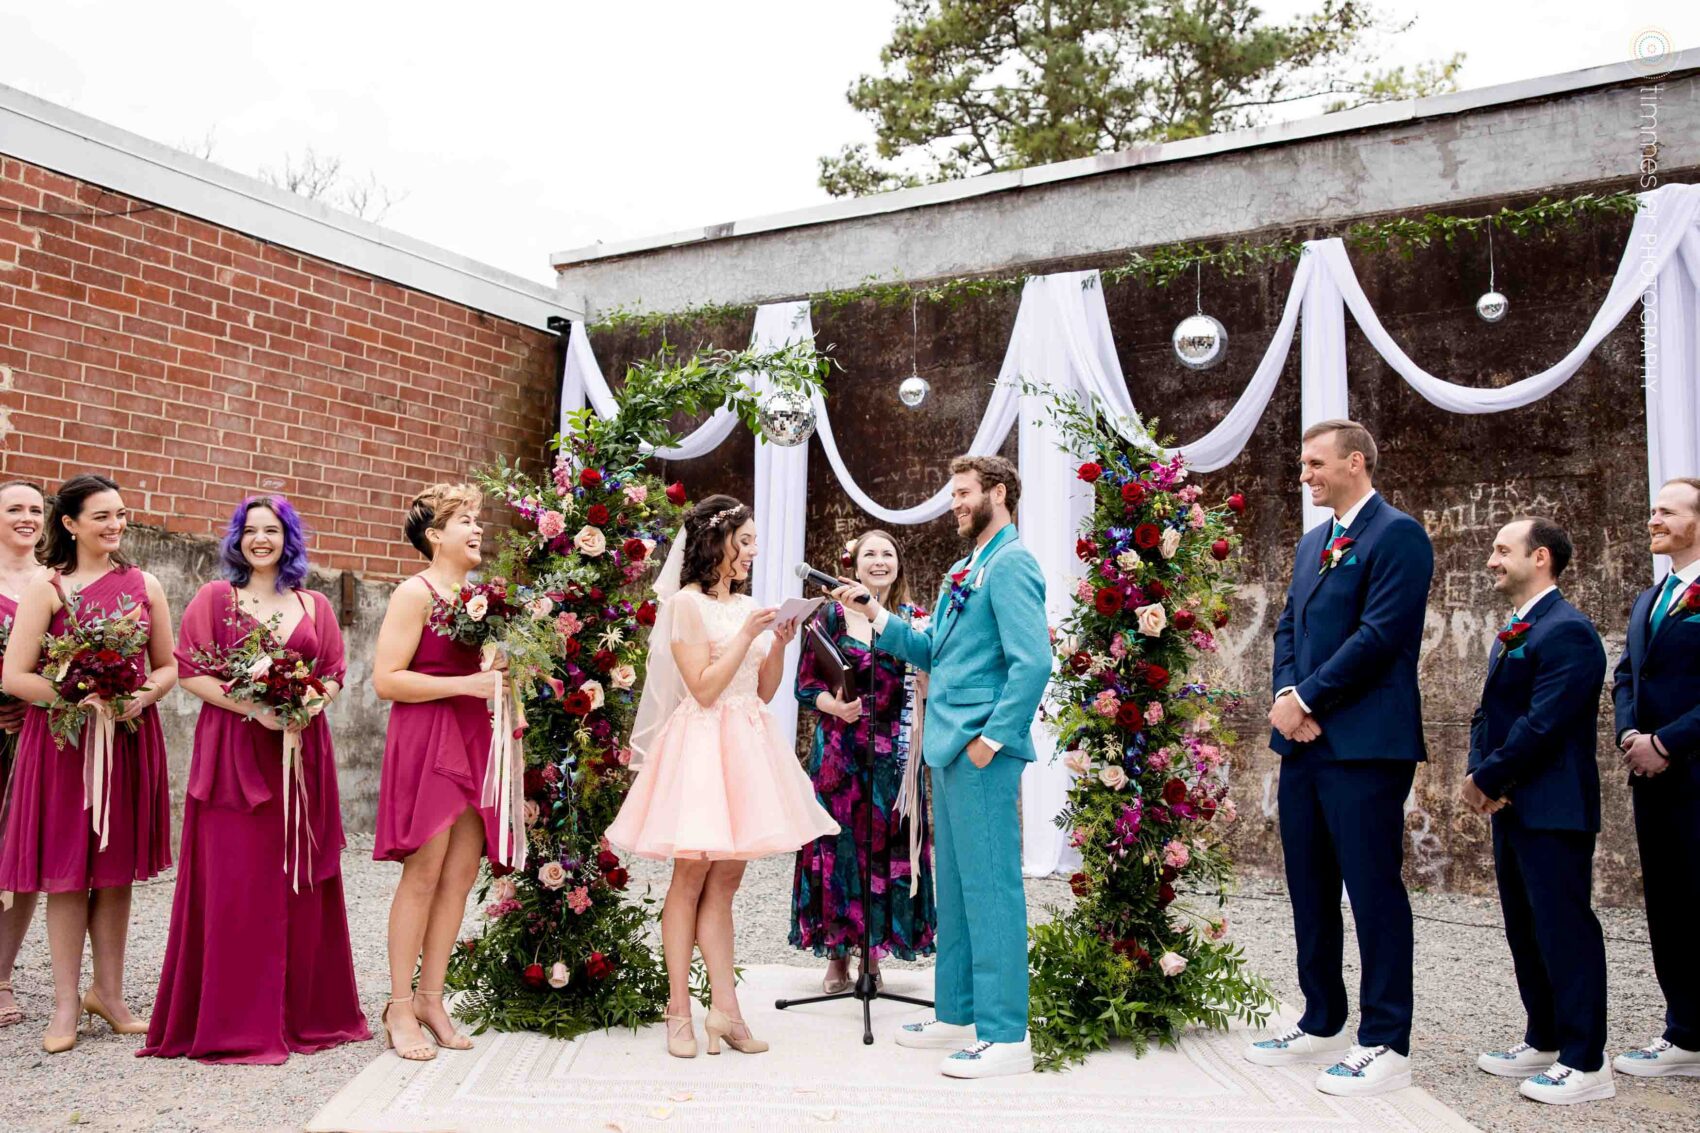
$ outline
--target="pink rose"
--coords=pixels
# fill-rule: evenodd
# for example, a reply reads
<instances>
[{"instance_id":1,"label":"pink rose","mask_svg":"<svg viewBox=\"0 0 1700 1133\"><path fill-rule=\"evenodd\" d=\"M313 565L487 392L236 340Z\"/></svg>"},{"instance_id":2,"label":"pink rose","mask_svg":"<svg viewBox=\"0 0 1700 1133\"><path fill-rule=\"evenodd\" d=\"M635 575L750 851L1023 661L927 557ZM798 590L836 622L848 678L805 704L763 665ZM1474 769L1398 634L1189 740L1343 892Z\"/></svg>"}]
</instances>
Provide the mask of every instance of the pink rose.
<instances>
[{"instance_id":1,"label":"pink rose","mask_svg":"<svg viewBox=\"0 0 1700 1133\"><path fill-rule=\"evenodd\" d=\"M621 767L629 766L633 757L632 749L628 747L621 747L618 752L618 761Z\"/></svg>"},{"instance_id":2,"label":"pink rose","mask_svg":"<svg viewBox=\"0 0 1700 1133\"><path fill-rule=\"evenodd\" d=\"M1159 602L1137 608L1135 611L1139 632L1144 635L1154 637L1159 636L1167 626L1167 613Z\"/></svg>"},{"instance_id":3,"label":"pink rose","mask_svg":"<svg viewBox=\"0 0 1700 1133\"><path fill-rule=\"evenodd\" d=\"M563 962L557 961L552 965L548 979L549 985L556 989L564 988L569 981L570 975L567 965Z\"/></svg>"},{"instance_id":4,"label":"pink rose","mask_svg":"<svg viewBox=\"0 0 1700 1133\"><path fill-rule=\"evenodd\" d=\"M577 635L583 627L583 622L576 614L571 611L562 612L556 619L556 626L559 633L564 636L569 637Z\"/></svg>"},{"instance_id":5,"label":"pink rose","mask_svg":"<svg viewBox=\"0 0 1700 1133\"><path fill-rule=\"evenodd\" d=\"M1100 781L1110 789L1118 791L1124 790L1128 783L1128 777L1122 767L1112 764L1102 769L1099 774Z\"/></svg>"},{"instance_id":6,"label":"pink rose","mask_svg":"<svg viewBox=\"0 0 1700 1133\"><path fill-rule=\"evenodd\" d=\"M528 828L536 825L541 817L541 808L535 800L526 799L523 805L524 823Z\"/></svg>"},{"instance_id":7,"label":"pink rose","mask_svg":"<svg viewBox=\"0 0 1700 1133\"><path fill-rule=\"evenodd\" d=\"M527 604L527 612L534 618L540 619L548 617L553 608L553 602L546 596L539 596Z\"/></svg>"},{"instance_id":8,"label":"pink rose","mask_svg":"<svg viewBox=\"0 0 1700 1133\"><path fill-rule=\"evenodd\" d=\"M1165 712L1161 702L1153 701L1147 707L1144 714L1144 719L1148 725L1154 726L1162 722L1165 716Z\"/></svg>"},{"instance_id":9,"label":"pink rose","mask_svg":"<svg viewBox=\"0 0 1700 1133\"><path fill-rule=\"evenodd\" d=\"M1160 555L1165 559L1172 559L1178 551L1182 539L1181 532L1174 528L1166 528L1159 546Z\"/></svg>"},{"instance_id":10,"label":"pink rose","mask_svg":"<svg viewBox=\"0 0 1700 1133\"><path fill-rule=\"evenodd\" d=\"M1166 865L1175 869L1183 869L1190 862L1190 851L1186 845L1177 840L1172 840L1164 845L1162 852L1163 860Z\"/></svg>"},{"instance_id":11,"label":"pink rose","mask_svg":"<svg viewBox=\"0 0 1700 1133\"><path fill-rule=\"evenodd\" d=\"M549 510L542 513L537 519L537 527L540 537L546 541L552 540L564 533L566 523L565 518L559 511Z\"/></svg>"},{"instance_id":12,"label":"pink rose","mask_svg":"<svg viewBox=\"0 0 1700 1133\"><path fill-rule=\"evenodd\" d=\"M494 902L501 903L517 899L517 887L513 880L504 877L495 881L492 887L492 895Z\"/></svg>"},{"instance_id":13,"label":"pink rose","mask_svg":"<svg viewBox=\"0 0 1700 1133\"><path fill-rule=\"evenodd\" d=\"M1173 952L1166 952L1158 959L1158 965L1163 974L1168 977L1173 977L1183 973L1187 966L1187 959Z\"/></svg>"},{"instance_id":14,"label":"pink rose","mask_svg":"<svg viewBox=\"0 0 1700 1133\"><path fill-rule=\"evenodd\" d=\"M590 908L592 904L587 887L580 886L573 889L568 893L567 902L569 906L575 914L582 914Z\"/></svg>"},{"instance_id":15,"label":"pink rose","mask_svg":"<svg viewBox=\"0 0 1700 1133\"><path fill-rule=\"evenodd\" d=\"M1217 813L1224 823L1232 823L1237 817L1237 806L1233 799L1224 799L1219 806Z\"/></svg>"},{"instance_id":16,"label":"pink rose","mask_svg":"<svg viewBox=\"0 0 1700 1133\"><path fill-rule=\"evenodd\" d=\"M562 864L558 861L548 861L538 870L538 881L544 888L554 891L560 890L565 884L568 878L567 872Z\"/></svg>"},{"instance_id":17,"label":"pink rose","mask_svg":"<svg viewBox=\"0 0 1700 1133\"><path fill-rule=\"evenodd\" d=\"M587 525L581 528L574 537L573 542L578 551L587 557L599 557L606 552L606 538L603 532L596 527Z\"/></svg>"},{"instance_id":18,"label":"pink rose","mask_svg":"<svg viewBox=\"0 0 1700 1133\"><path fill-rule=\"evenodd\" d=\"M1065 754L1064 759L1065 767L1077 776L1084 776L1092 773L1092 762L1090 756L1078 749Z\"/></svg>"},{"instance_id":19,"label":"pink rose","mask_svg":"<svg viewBox=\"0 0 1700 1133\"><path fill-rule=\"evenodd\" d=\"M624 495L628 502L634 505L640 505L646 502L648 493L647 487L641 484L628 484L624 489Z\"/></svg>"},{"instance_id":20,"label":"pink rose","mask_svg":"<svg viewBox=\"0 0 1700 1133\"><path fill-rule=\"evenodd\" d=\"M592 710L601 708L605 702L605 696L603 686L594 680L584 682L579 689L589 696Z\"/></svg>"},{"instance_id":21,"label":"pink rose","mask_svg":"<svg viewBox=\"0 0 1700 1133\"><path fill-rule=\"evenodd\" d=\"M612 687L622 690L629 689L635 684L635 668L628 664L622 664L615 667L609 675Z\"/></svg>"}]
</instances>

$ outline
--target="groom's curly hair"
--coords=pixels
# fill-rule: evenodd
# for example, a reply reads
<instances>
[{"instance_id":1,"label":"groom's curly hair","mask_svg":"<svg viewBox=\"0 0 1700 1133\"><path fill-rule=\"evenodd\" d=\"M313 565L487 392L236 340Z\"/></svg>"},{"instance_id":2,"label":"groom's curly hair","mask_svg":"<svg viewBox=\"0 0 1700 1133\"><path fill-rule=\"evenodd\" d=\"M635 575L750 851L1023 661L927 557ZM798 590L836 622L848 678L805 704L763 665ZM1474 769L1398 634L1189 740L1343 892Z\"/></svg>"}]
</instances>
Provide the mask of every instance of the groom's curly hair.
<instances>
[{"instance_id":1,"label":"groom's curly hair","mask_svg":"<svg viewBox=\"0 0 1700 1133\"><path fill-rule=\"evenodd\" d=\"M680 579L681 587L696 582L705 592L718 585L732 535L746 522L753 518L753 511L749 506L728 495L716 494L699 501L686 515L683 523L685 544ZM750 593L750 581L746 579L730 584L730 591L738 593Z\"/></svg>"},{"instance_id":2,"label":"groom's curly hair","mask_svg":"<svg viewBox=\"0 0 1700 1133\"><path fill-rule=\"evenodd\" d=\"M950 462L949 471L953 474L972 472L976 474L983 490L989 493L994 485L1002 484L1005 489L1005 505L1012 516L1016 513L1021 491L1020 479L1015 464L1000 456L992 455L983 456L963 455L955 458Z\"/></svg>"}]
</instances>

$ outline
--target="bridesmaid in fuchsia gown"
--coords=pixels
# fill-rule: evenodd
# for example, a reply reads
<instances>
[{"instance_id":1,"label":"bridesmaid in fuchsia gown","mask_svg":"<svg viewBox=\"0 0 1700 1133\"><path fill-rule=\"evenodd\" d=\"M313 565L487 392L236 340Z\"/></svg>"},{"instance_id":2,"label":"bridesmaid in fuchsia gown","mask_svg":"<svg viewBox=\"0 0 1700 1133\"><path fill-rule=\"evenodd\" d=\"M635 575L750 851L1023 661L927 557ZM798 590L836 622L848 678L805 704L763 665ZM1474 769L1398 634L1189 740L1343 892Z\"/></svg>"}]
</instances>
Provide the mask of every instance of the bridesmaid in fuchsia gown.
<instances>
[{"instance_id":1,"label":"bridesmaid in fuchsia gown","mask_svg":"<svg viewBox=\"0 0 1700 1133\"><path fill-rule=\"evenodd\" d=\"M411 544L430 562L426 570L400 584L393 593L375 650L373 684L379 697L393 702L382 766L374 858L404 863L389 916L388 951L392 993L383 1013L387 1040L405 1060L429 1060L437 1055L425 1032L443 1049L471 1050L471 1041L457 1032L441 1002L446 970L482 856L496 857L499 836L495 808L479 805L493 731L487 703L500 686L500 673L481 671L479 651L437 634L428 624L435 605L455 595L481 561L480 492L469 485L437 484L423 491L410 505L404 530Z\"/></svg>"},{"instance_id":2,"label":"bridesmaid in fuchsia gown","mask_svg":"<svg viewBox=\"0 0 1700 1133\"><path fill-rule=\"evenodd\" d=\"M129 564L120 548L129 517L117 485L105 477L86 473L67 480L58 493L43 560L53 574L32 584L21 599L4 660L4 691L30 704L19 739L0 851L0 890L47 892L47 927L56 1003L42 1046L51 1054L74 1047L80 1014L100 1015L118 1034L142 1034L148 1024L130 1013L121 988L133 882L151 878L170 866L170 813L166 752L156 704L177 681L169 606L158 580ZM39 671L45 636L62 638L103 617L132 616L145 631L146 645L129 661L140 688L131 699L91 708L71 743L62 748L50 728L50 710L61 691ZM85 935L93 946L93 982L86 994L78 994Z\"/></svg>"},{"instance_id":3,"label":"bridesmaid in fuchsia gown","mask_svg":"<svg viewBox=\"0 0 1700 1133\"><path fill-rule=\"evenodd\" d=\"M290 1053L309 1053L370 1037L355 983L340 866L344 841L332 738L324 711L347 679L344 646L335 612L324 595L302 588L308 565L302 521L282 497L256 497L237 507L221 550L227 578L203 585L185 612L177 654L183 686L202 701L190 770L170 934L144 1056L185 1057L213 1063L283 1063ZM230 675L220 661L255 634L308 660L327 694L298 736L299 774L284 775L286 727L271 710L229 697L222 687Z\"/></svg>"}]
</instances>

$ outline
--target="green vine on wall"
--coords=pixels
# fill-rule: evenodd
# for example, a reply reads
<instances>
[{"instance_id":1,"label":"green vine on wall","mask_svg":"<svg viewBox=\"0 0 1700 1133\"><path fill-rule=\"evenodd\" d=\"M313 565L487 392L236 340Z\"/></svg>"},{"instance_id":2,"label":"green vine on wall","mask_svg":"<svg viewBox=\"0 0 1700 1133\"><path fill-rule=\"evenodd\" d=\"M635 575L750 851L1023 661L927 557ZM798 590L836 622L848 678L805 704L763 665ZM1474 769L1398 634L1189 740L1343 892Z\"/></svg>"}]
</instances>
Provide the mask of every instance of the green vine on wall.
<instances>
[{"instance_id":1,"label":"green vine on wall","mask_svg":"<svg viewBox=\"0 0 1700 1133\"><path fill-rule=\"evenodd\" d=\"M1518 238L1561 227L1573 227L1591 218L1634 215L1640 205L1637 194L1626 191L1608 194L1586 193L1566 199L1542 198L1532 205L1475 216L1437 214L1353 223L1340 236L1351 249L1373 253L1391 252L1405 258L1438 242L1453 248L1461 235L1476 238L1489 228ZM1214 246L1199 242L1181 242L1131 254L1125 263L1099 271L1104 284L1134 280L1150 286L1164 286L1199 267L1238 277L1254 269L1299 259L1305 242L1285 237L1264 242L1236 241ZM1026 284L1030 275L959 277L922 285L870 277L857 286L808 295L813 311L828 311L871 299L881 306L902 306L918 301L955 307L966 300L1009 292ZM633 330L643 335L665 330L668 324L717 320L745 315L754 304L703 304L679 311L655 313L617 307L590 327L596 331Z\"/></svg>"}]
</instances>

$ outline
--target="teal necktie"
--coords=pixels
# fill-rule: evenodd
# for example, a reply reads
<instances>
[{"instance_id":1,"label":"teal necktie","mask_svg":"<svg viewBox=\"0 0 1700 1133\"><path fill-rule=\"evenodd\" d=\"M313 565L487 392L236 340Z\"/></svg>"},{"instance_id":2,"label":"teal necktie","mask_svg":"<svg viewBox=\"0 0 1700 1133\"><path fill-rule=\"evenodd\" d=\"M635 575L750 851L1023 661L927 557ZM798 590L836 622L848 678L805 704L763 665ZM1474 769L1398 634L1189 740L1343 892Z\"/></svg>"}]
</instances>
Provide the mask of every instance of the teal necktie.
<instances>
[{"instance_id":1,"label":"teal necktie","mask_svg":"<svg viewBox=\"0 0 1700 1133\"><path fill-rule=\"evenodd\" d=\"M1336 519L1333 523L1330 539L1330 545L1346 535L1346 528Z\"/></svg>"},{"instance_id":2,"label":"teal necktie","mask_svg":"<svg viewBox=\"0 0 1700 1133\"><path fill-rule=\"evenodd\" d=\"M1656 601L1651 620L1651 635L1655 637L1667 617L1668 612L1674 593L1681 581L1676 573L1672 572L1667 578L1659 597Z\"/></svg>"}]
</instances>

